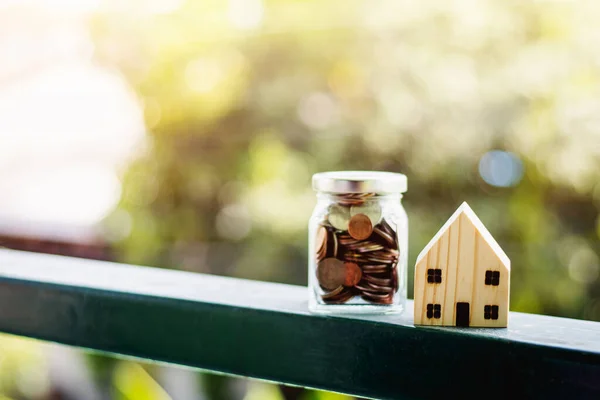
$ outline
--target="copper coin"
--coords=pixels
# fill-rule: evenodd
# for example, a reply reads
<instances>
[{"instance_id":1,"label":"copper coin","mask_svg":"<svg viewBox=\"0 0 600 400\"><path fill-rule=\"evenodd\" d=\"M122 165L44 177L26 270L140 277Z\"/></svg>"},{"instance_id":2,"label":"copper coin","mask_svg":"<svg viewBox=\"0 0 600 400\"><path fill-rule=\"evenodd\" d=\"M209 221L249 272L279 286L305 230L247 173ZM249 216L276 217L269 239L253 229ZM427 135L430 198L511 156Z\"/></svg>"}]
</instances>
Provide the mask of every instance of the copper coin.
<instances>
[{"instance_id":1,"label":"copper coin","mask_svg":"<svg viewBox=\"0 0 600 400\"><path fill-rule=\"evenodd\" d=\"M361 281L360 283L355 286L355 288L359 290L363 293L378 294L382 294L380 295L387 294L393 292L393 288L389 287L375 285L370 283L366 281Z\"/></svg>"},{"instance_id":2,"label":"copper coin","mask_svg":"<svg viewBox=\"0 0 600 400\"><path fill-rule=\"evenodd\" d=\"M350 211L350 215L353 216L359 214L363 214L367 216L371 221L373 225L378 223L381 219L382 215L382 210L380 205L376 202L370 202L360 205L355 205L351 207Z\"/></svg>"},{"instance_id":3,"label":"copper coin","mask_svg":"<svg viewBox=\"0 0 600 400\"><path fill-rule=\"evenodd\" d=\"M332 244L329 247L328 251L331 257L336 257L338 252L338 239L336 234L335 231L329 231L329 238L328 242Z\"/></svg>"},{"instance_id":4,"label":"copper coin","mask_svg":"<svg viewBox=\"0 0 600 400\"><path fill-rule=\"evenodd\" d=\"M318 252L327 245L327 230L324 226L320 226L317 230L316 239L316 246L317 252Z\"/></svg>"},{"instance_id":5,"label":"copper coin","mask_svg":"<svg viewBox=\"0 0 600 400\"><path fill-rule=\"evenodd\" d=\"M367 215L361 214L355 214L350 220L348 227L348 232L354 239L359 240L363 240L368 238L372 234L373 230L371 221Z\"/></svg>"},{"instance_id":6,"label":"copper coin","mask_svg":"<svg viewBox=\"0 0 600 400\"><path fill-rule=\"evenodd\" d=\"M321 225L317 230L315 245L316 250L317 248L316 254L317 262L325 258L327 251L327 242L328 232L326 228Z\"/></svg>"},{"instance_id":7,"label":"copper coin","mask_svg":"<svg viewBox=\"0 0 600 400\"><path fill-rule=\"evenodd\" d=\"M384 243L389 246L396 249L397 245L395 239L395 237L389 234L383 230L379 227L374 227L373 231L377 237L381 238Z\"/></svg>"},{"instance_id":8,"label":"copper coin","mask_svg":"<svg viewBox=\"0 0 600 400\"><path fill-rule=\"evenodd\" d=\"M363 253L377 251L384 249L383 245L376 243L367 242L363 245L358 247L357 246L355 250L360 253Z\"/></svg>"},{"instance_id":9,"label":"copper coin","mask_svg":"<svg viewBox=\"0 0 600 400\"><path fill-rule=\"evenodd\" d=\"M389 293L394 291L392 286L385 286L377 285L369 282L365 285L369 288L368 292L375 293Z\"/></svg>"},{"instance_id":10,"label":"copper coin","mask_svg":"<svg viewBox=\"0 0 600 400\"><path fill-rule=\"evenodd\" d=\"M346 268L343 262L335 258L330 257L322 260L318 263L316 274L320 285L325 288L331 290L336 288L344 283L346 278Z\"/></svg>"},{"instance_id":11,"label":"copper coin","mask_svg":"<svg viewBox=\"0 0 600 400\"><path fill-rule=\"evenodd\" d=\"M344 283L345 286L353 286L357 284L361 280L362 276L362 272L360 268L357 264L350 262L345 262L346 271L346 275Z\"/></svg>"},{"instance_id":12,"label":"copper coin","mask_svg":"<svg viewBox=\"0 0 600 400\"><path fill-rule=\"evenodd\" d=\"M395 236L395 231L385 219L382 219L380 223L378 225L381 229L389 235L393 237Z\"/></svg>"},{"instance_id":13,"label":"copper coin","mask_svg":"<svg viewBox=\"0 0 600 400\"><path fill-rule=\"evenodd\" d=\"M364 300L369 302L381 304L392 304L393 300L393 295L391 294L381 295L377 295L365 293L360 296L364 299Z\"/></svg>"},{"instance_id":14,"label":"copper coin","mask_svg":"<svg viewBox=\"0 0 600 400\"><path fill-rule=\"evenodd\" d=\"M378 293L370 287L367 283L366 281L362 281L355 285L355 289L356 289L363 293L372 291Z\"/></svg>"},{"instance_id":15,"label":"copper coin","mask_svg":"<svg viewBox=\"0 0 600 400\"><path fill-rule=\"evenodd\" d=\"M369 297L373 299L383 299L394 296L390 293L370 293L366 292L362 295Z\"/></svg>"},{"instance_id":16,"label":"copper coin","mask_svg":"<svg viewBox=\"0 0 600 400\"><path fill-rule=\"evenodd\" d=\"M384 264L390 264L395 262L397 260L394 258L380 257L376 256L372 256L367 253L367 262L377 263Z\"/></svg>"},{"instance_id":17,"label":"copper coin","mask_svg":"<svg viewBox=\"0 0 600 400\"><path fill-rule=\"evenodd\" d=\"M343 258L356 259L365 259L366 255L364 254L354 252L350 251L345 251L341 254Z\"/></svg>"},{"instance_id":18,"label":"copper coin","mask_svg":"<svg viewBox=\"0 0 600 400\"><path fill-rule=\"evenodd\" d=\"M341 244L348 247L355 246L358 244L360 244L360 241L358 241L352 238L349 235L346 237L341 236L338 238L340 243Z\"/></svg>"},{"instance_id":19,"label":"copper coin","mask_svg":"<svg viewBox=\"0 0 600 400\"><path fill-rule=\"evenodd\" d=\"M397 269L394 267L392 270L392 277L394 292L397 292L399 288L399 284L398 279Z\"/></svg>"},{"instance_id":20,"label":"copper coin","mask_svg":"<svg viewBox=\"0 0 600 400\"><path fill-rule=\"evenodd\" d=\"M341 304L346 302L355 296L354 292L348 289L345 289L338 293L334 296L321 296L324 302L328 303L329 304Z\"/></svg>"},{"instance_id":21,"label":"copper coin","mask_svg":"<svg viewBox=\"0 0 600 400\"><path fill-rule=\"evenodd\" d=\"M377 278L370 275L365 275L365 280L373 284L383 286L389 286L393 284L392 279L382 278Z\"/></svg>"},{"instance_id":22,"label":"copper coin","mask_svg":"<svg viewBox=\"0 0 600 400\"><path fill-rule=\"evenodd\" d=\"M354 206L363 204L365 200L375 195L374 193L346 193L338 195L338 203L342 205L349 206Z\"/></svg>"},{"instance_id":23,"label":"copper coin","mask_svg":"<svg viewBox=\"0 0 600 400\"><path fill-rule=\"evenodd\" d=\"M322 299L328 299L336 296L340 294L344 289L344 287L340 285L340 286L327 293L322 295Z\"/></svg>"},{"instance_id":24,"label":"copper coin","mask_svg":"<svg viewBox=\"0 0 600 400\"><path fill-rule=\"evenodd\" d=\"M344 199L339 201L339 204L345 206L349 206L347 207L361 205L364 203L364 200L360 199Z\"/></svg>"},{"instance_id":25,"label":"copper coin","mask_svg":"<svg viewBox=\"0 0 600 400\"><path fill-rule=\"evenodd\" d=\"M397 250L391 249L384 249L386 250L382 250L374 252L371 254L372 256L381 257L398 257L399 253Z\"/></svg>"},{"instance_id":26,"label":"copper coin","mask_svg":"<svg viewBox=\"0 0 600 400\"><path fill-rule=\"evenodd\" d=\"M321 261L322 259L326 257L327 253L327 249L324 247L317 252L316 257L317 262Z\"/></svg>"},{"instance_id":27,"label":"copper coin","mask_svg":"<svg viewBox=\"0 0 600 400\"><path fill-rule=\"evenodd\" d=\"M382 264L378 264L380 265L363 265L362 268L364 273L378 273L388 271L389 269L388 265Z\"/></svg>"}]
</instances>

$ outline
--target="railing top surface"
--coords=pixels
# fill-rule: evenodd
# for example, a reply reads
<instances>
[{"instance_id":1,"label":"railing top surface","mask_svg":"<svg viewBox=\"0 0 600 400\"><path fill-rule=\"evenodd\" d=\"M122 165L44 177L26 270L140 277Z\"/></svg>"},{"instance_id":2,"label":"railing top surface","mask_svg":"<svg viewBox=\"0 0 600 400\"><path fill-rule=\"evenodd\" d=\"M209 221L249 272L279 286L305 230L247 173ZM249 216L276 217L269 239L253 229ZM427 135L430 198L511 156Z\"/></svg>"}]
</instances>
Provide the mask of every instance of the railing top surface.
<instances>
[{"instance_id":1,"label":"railing top surface","mask_svg":"<svg viewBox=\"0 0 600 400\"><path fill-rule=\"evenodd\" d=\"M239 279L219 276L156 268L132 266L124 264L6 250L0 250L0 279L14 279L33 282L90 288L101 290L231 306L310 316L317 318L338 318L328 316L310 315L307 306L307 288L293 285ZM600 323L541 315L511 312L508 329L414 327L412 302L408 301L407 311L400 315L364 316L357 315L341 317L418 329L437 329L452 334L476 336L488 339L528 343L542 346L559 347L566 349L600 353Z\"/></svg>"},{"instance_id":2,"label":"railing top surface","mask_svg":"<svg viewBox=\"0 0 600 400\"><path fill-rule=\"evenodd\" d=\"M419 375L431 370L446 372L446 385L453 385L461 368L475 377L482 372L475 365L458 367L456 363L484 362L484 370L496 370L532 368L551 377L567 373L569 366L582 366L581 374L588 380L567 380L563 389L583 386L584 393L600 393L600 323L511 312L508 329L447 328L415 327L412 323L412 301L403 315L335 317L312 315L307 310L307 289L303 287L88 260L4 250L0 250L0 304L12 304L0 309L0 331L73 345L230 373L374 397L391 398L404 378L399 378L402 373L416 383ZM403 395L410 397L434 397L442 390L431 384L429 388L405 389ZM518 388L521 383L536 386L532 376L526 382L512 376L508 388ZM393 372L401 382L376 384L382 376ZM298 364L296 371L282 367L284 362ZM215 341L213 351L197 343ZM490 377L488 384L497 383L498 378ZM596 378L596 383L589 384L589 376ZM486 352L495 359L485 361ZM329 378L314 375L318 373L329 374ZM379 371L378 361L387 369ZM509 394L503 390L497 390L497 394ZM552 394L561 394L558 387Z\"/></svg>"}]
</instances>

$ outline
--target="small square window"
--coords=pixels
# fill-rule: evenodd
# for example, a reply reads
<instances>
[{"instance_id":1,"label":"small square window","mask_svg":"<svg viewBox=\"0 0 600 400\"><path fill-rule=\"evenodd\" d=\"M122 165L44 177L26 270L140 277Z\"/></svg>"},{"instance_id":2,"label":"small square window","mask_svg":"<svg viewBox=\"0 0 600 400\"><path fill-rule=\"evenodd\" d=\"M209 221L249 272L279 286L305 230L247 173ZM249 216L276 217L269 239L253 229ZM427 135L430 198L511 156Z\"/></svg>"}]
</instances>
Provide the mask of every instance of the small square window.
<instances>
[{"instance_id":1,"label":"small square window","mask_svg":"<svg viewBox=\"0 0 600 400\"><path fill-rule=\"evenodd\" d=\"M495 271L487 270L485 274L485 285L490 285L497 286L499 285L500 273L499 271Z\"/></svg>"},{"instance_id":2,"label":"small square window","mask_svg":"<svg viewBox=\"0 0 600 400\"><path fill-rule=\"evenodd\" d=\"M438 319L441 318L441 305L439 304L428 304L427 307L427 318L431 319L432 318Z\"/></svg>"},{"instance_id":3,"label":"small square window","mask_svg":"<svg viewBox=\"0 0 600 400\"><path fill-rule=\"evenodd\" d=\"M440 269L428 269L427 274L427 282L430 283L441 283L442 281L442 270Z\"/></svg>"},{"instance_id":4,"label":"small square window","mask_svg":"<svg viewBox=\"0 0 600 400\"><path fill-rule=\"evenodd\" d=\"M484 319L489 320L489 319L496 320L498 319L498 313L499 307L496 305L485 305L484 308Z\"/></svg>"}]
</instances>

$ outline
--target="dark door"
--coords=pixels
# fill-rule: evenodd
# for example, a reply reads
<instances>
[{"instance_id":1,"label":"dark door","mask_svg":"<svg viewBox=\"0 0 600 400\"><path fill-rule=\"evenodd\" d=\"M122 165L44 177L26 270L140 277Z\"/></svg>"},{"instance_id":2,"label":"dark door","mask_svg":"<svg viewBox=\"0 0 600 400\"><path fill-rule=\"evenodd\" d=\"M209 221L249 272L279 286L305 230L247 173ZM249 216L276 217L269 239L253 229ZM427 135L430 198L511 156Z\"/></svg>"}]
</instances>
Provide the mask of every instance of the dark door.
<instances>
[{"instance_id":1,"label":"dark door","mask_svg":"<svg viewBox=\"0 0 600 400\"><path fill-rule=\"evenodd\" d=\"M468 327L469 325L469 321L470 307L469 303L465 302L457 302L456 305L456 326Z\"/></svg>"}]
</instances>

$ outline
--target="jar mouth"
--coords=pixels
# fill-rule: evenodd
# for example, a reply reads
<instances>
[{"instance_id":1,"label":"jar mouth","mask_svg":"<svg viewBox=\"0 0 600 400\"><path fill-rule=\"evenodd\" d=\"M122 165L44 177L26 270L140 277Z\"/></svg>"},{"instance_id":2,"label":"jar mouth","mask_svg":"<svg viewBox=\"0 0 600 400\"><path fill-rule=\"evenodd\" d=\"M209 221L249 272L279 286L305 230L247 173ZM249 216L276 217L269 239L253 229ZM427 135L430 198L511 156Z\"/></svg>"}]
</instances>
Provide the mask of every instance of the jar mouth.
<instances>
[{"instance_id":1,"label":"jar mouth","mask_svg":"<svg viewBox=\"0 0 600 400\"><path fill-rule=\"evenodd\" d=\"M312 178L312 186L315 191L328 193L333 195L337 194L354 193L375 193L378 195L383 195L397 193L403 193L407 191L407 178L404 174L390 172L378 171L333 171L314 174Z\"/></svg>"}]
</instances>

